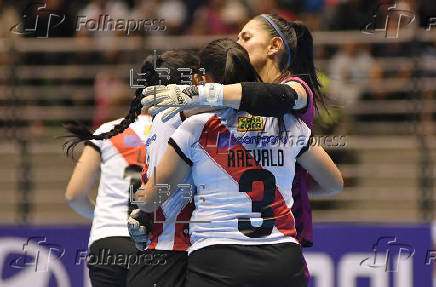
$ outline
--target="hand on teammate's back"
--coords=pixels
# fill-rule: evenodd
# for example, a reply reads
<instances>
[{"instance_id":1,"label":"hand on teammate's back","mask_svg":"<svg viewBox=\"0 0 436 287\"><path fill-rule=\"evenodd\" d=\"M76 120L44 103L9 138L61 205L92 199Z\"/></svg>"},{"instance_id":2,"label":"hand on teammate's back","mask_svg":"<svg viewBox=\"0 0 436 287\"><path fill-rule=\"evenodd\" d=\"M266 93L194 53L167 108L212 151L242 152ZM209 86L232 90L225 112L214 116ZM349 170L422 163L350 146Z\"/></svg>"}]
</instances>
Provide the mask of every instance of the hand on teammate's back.
<instances>
[{"instance_id":1,"label":"hand on teammate's back","mask_svg":"<svg viewBox=\"0 0 436 287\"><path fill-rule=\"evenodd\" d=\"M151 231L152 225L152 221L149 215L145 212L139 209L134 209L131 213L128 218L128 228L131 239L135 242L135 245L137 249L142 251L145 250L148 239Z\"/></svg>"},{"instance_id":2,"label":"hand on teammate's back","mask_svg":"<svg viewBox=\"0 0 436 287\"><path fill-rule=\"evenodd\" d=\"M223 85L218 83L207 83L203 85L178 85L172 84L165 86L154 86L146 87L143 91L144 98L140 101L143 106L150 106L148 112L153 115L165 111L164 115L162 117L163 122L167 121L178 113L184 110L191 110L203 106L223 106Z\"/></svg>"}]
</instances>

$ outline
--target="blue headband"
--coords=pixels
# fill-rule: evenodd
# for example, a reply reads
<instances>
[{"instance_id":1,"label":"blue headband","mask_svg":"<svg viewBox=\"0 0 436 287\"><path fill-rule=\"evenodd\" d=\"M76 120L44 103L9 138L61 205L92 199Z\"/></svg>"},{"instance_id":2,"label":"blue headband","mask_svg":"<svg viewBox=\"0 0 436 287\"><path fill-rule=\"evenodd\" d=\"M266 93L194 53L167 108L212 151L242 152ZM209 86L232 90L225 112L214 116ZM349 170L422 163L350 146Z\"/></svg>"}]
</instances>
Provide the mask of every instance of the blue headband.
<instances>
[{"instance_id":1,"label":"blue headband","mask_svg":"<svg viewBox=\"0 0 436 287\"><path fill-rule=\"evenodd\" d=\"M270 17L266 14L261 14L260 16L262 17L269 22L269 23L275 30L279 35L281 39L282 39L286 49L288 56L287 66L289 66L291 58L291 52L288 44L283 33L282 33L278 27Z\"/></svg>"}]
</instances>

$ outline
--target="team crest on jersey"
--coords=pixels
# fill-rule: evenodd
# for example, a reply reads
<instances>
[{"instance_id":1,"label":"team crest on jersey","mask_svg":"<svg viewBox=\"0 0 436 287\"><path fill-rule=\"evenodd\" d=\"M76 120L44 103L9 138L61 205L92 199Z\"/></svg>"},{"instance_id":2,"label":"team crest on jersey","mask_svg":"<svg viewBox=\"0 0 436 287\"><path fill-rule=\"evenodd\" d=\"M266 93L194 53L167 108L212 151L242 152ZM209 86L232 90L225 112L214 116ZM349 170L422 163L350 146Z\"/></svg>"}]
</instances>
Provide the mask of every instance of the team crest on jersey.
<instances>
[{"instance_id":1,"label":"team crest on jersey","mask_svg":"<svg viewBox=\"0 0 436 287\"><path fill-rule=\"evenodd\" d=\"M261 116L252 116L248 117L239 117L238 120L238 129L236 129L240 132L249 131L260 131L264 129L264 127L263 120Z\"/></svg>"}]
</instances>

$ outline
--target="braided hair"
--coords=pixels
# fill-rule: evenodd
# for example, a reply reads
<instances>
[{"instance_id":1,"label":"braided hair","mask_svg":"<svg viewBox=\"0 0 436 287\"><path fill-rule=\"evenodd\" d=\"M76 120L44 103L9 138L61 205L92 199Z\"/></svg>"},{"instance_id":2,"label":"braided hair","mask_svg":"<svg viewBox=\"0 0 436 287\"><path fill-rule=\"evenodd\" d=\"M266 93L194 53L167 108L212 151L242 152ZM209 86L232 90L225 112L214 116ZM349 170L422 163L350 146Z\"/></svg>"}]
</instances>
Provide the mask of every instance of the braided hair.
<instances>
[{"instance_id":1,"label":"braided hair","mask_svg":"<svg viewBox=\"0 0 436 287\"><path fill-rule=\"evenodd\" d=\"M196 73L199 67L198 59L194 54L187 51L177 50L165 51L161 56L149 55L145 60L141 68L141 79L145 80L146 84L150 86L162 84L162 85L175 84L180 84L182 80L182 73L176 69L181 68L190 68ZM75 121L66 123L64 127L70 134L63 136L69 138L63 145L66 155L72 155L75 148L80 142L91 140L105 140L121 133L128 128L131 123L135 122L136 118L140 115L143 107L141 101L143 97L141 87L135 90L135 97L132 101L128 113L121 122L114 126L112 130L96 135L93 134L87 126ZM160 77L156 70L153 61L156 56L156 68L169 68L169 77Z\"/></svg>"}]
</instances>

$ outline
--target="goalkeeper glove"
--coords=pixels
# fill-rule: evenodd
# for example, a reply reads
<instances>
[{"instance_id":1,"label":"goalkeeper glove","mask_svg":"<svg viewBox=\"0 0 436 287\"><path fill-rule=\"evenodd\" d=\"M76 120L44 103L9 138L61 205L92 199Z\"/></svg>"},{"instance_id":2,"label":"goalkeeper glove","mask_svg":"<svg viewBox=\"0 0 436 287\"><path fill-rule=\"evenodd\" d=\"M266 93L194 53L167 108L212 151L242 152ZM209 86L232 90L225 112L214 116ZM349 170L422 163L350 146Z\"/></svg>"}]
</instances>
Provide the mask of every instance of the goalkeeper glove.
<instances>
[{"instance_id":1,"label":"goalkeeper glove","mask_svg":"<svg viewBox=\"0 0 436 287\"><path fill-rule=\"evenodd\" d=\"M131 238L134 242L137 249L142 251L145 250L147 242L151 232L152 228L152 220L149 214L139 209L133 210L128 218L128 228L129 234Z\"/></svg>"},{"instance_id":2,"label":"goalkeeper glove","mask_svg":"<svg viewBox=\"0 0 436 287\"><path fill-rule=\"evenodd\" d=\"M208 84L198 86L178 85L172 84L165 86L151 86L144 89L143 92L144 97L141 101L143 106L147 106L154 105L149 108L149 113L154 115L160 112L165 111L161 121L165 122L181 111L195 108L197 106L222 106L223 92L223 85L216 83L206 83Z\"/></svg>"}]
</instances>

